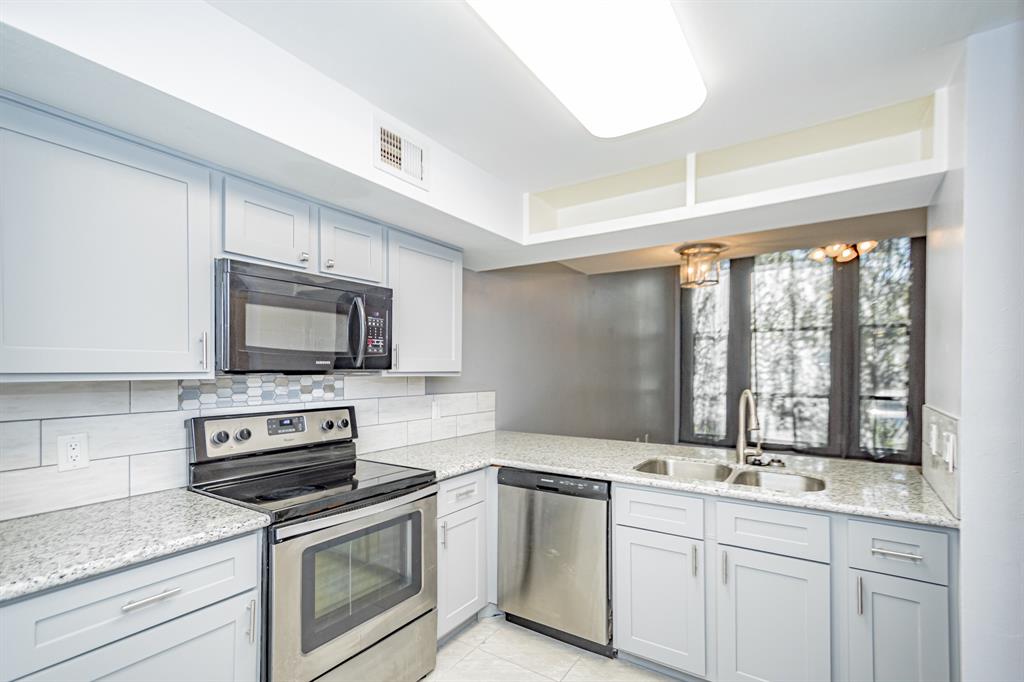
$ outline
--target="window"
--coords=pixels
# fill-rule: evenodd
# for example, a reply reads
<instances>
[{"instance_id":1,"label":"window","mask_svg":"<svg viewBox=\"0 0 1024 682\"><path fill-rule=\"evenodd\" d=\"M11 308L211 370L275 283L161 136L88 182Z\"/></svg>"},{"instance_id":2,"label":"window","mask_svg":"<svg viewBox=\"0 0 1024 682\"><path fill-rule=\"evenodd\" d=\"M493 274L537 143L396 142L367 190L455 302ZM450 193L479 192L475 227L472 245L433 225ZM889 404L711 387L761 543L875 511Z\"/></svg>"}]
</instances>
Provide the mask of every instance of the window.
<instances>
[{"instance_id":1,"label":"window","mask_svg":"<svg viewBox=\"0 0 1024 682\"><path fill-rule=\"evenodd\" d=\"M718 287L683 290L681 300L681 406L680 439L685 442L725 445L735 444L738 394L749 386L756 395L764 448L900 462L920 462L919 410L923 395L923 238L899 238L882 241L876 249L847 264L811 261L806 250L784 251L730 261Z\"/></svg>"}]
</instances>

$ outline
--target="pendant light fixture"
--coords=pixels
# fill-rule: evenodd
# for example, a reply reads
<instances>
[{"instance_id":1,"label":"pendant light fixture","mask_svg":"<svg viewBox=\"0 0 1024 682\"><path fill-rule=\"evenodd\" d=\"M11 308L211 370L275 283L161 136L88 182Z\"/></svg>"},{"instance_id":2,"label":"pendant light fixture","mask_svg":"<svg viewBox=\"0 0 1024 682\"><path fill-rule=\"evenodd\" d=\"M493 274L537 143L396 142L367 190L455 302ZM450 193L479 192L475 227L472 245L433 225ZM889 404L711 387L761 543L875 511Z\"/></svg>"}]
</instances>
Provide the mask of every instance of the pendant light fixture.
<instances>
[{"instance_id":1,"label":"pendant light fixture","mask_svg":"<svg viewBox=\"0 0 1024 682\"><path fill-rule=\"evenodd\" d=\"M840 263L846 263L866 254L878 246L878 242L874 240L864 240L854 244L838 243L830 244L826 246L813 249L809 254L809 258L818 262L824 262L826 259L831 258Z\"/></svg>"},{"instance_id":2,"label":"pendant light fixture","mask_svg":"<svg viewBox=\"0 0 1024 682\"><path fill-rule=\"evenodd\" d=\"M698 288L717 285L720 280L721 267L720 262L720 256L727 249L726 245L719 243L698 243L696 244L684 244L674 250L680 255L682 262L680 268L680 286L684 288Z\"/></svg>"}]
</instances>

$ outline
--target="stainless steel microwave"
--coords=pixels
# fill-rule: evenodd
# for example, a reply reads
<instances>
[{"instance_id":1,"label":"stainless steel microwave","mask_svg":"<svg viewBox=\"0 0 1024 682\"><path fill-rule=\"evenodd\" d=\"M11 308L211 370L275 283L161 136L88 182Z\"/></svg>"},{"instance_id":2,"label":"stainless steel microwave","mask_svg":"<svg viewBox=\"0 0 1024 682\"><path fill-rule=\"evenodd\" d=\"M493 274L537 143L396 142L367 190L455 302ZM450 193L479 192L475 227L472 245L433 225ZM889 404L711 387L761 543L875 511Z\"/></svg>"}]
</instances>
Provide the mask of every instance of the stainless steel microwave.
<instances>
[{"instance_id":1,"label":"stainless steel microwave","mask_svg":"<svg viewBox=\"0 0 1024 682\"><path fill-rule=\"evenodd\" d=\"M392 293L390 289L228 259L217 259L215 268L216 280L217 369L225 373L322 373L340 371L371 371L391 369Z\"/></svg>"}]
</instances>

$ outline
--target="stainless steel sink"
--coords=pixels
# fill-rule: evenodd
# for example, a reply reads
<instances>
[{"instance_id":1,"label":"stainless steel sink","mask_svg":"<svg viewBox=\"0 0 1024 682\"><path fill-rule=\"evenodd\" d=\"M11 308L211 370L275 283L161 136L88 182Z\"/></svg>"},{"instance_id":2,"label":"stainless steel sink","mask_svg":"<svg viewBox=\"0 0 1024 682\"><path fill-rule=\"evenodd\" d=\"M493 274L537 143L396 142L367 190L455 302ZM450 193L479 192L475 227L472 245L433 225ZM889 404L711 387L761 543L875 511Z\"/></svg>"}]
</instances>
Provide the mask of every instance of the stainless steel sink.
<instances>
[{"instance_id":1,"label":"stainless steel sink","mask_svg":"<svg viewBox=\"0 0 1024 682\"><path fill-rule=\"evenodd\" d=\"M746 470L738 473L731 482L740 485L753 486L773 490L787 492L813 492L825 490L825 482L821 479L797 474L781 473L768 471Z\"/></svg>"},{"instance_id":2,"label":"stainless steel sink","mask_svg":"<svg viewBox=\"0 0 1024 682\"><path fill-rule=\"evenodd\" d=\"M690 479L720 481L726 480L732 472L731 467L722 464L699 462L686 460L666 458L651 458L635 466L634 469L641 472L657 474L680 479Z\"/></svg>"}]
</instances>

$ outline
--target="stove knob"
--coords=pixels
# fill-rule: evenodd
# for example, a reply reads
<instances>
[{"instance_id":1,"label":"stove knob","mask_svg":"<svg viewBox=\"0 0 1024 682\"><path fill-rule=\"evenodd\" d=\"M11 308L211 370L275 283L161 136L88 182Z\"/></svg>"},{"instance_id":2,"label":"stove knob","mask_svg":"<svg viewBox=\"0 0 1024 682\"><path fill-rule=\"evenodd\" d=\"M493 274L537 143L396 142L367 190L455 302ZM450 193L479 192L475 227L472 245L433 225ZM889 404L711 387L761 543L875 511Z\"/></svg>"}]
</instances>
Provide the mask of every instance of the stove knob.
<instances>
[{"instance_id":1,"label":"stove knob","mask_svg":"<svg viewBox=\"0 0 1024 682\"><path fill-rule=\"evenodd\" d=\"M216 445L221 445L227 443L230 439L230 434L226 431L222 430L213 434L211 441Z\"/></svg>"},{"instance_id":2,"label":"stove knob","mask_svg":"<svg viewBox=\"0 0 1024 682\"><path fill-rule=\"evenodd\" d=\"M235 435L236 440L240 442L244 442L250 439L252 434L251 430L247 428L241 428Z\"/></svg>"},{"instance_id":3,"label":"stove knob","mask_svg":"<svg viewBox=\"0 0 1024 682\"><path fill-rule=\"evenodd\" d=\"M348 419L344 418L340 420L338 424L338 428L343 429L344 429L348 428L350 423Z\"/></svg>"},{"instance_id":4,"label":"stove knob","mask_svg":"<svg viewBox=\"0 0 1024 682\"><path fill-rule=\"evenodd\" d=\"M323 431L329 431L334 428L334 421L330 419L322 420L321 427Z\"/></svg>"}]
</instances>

